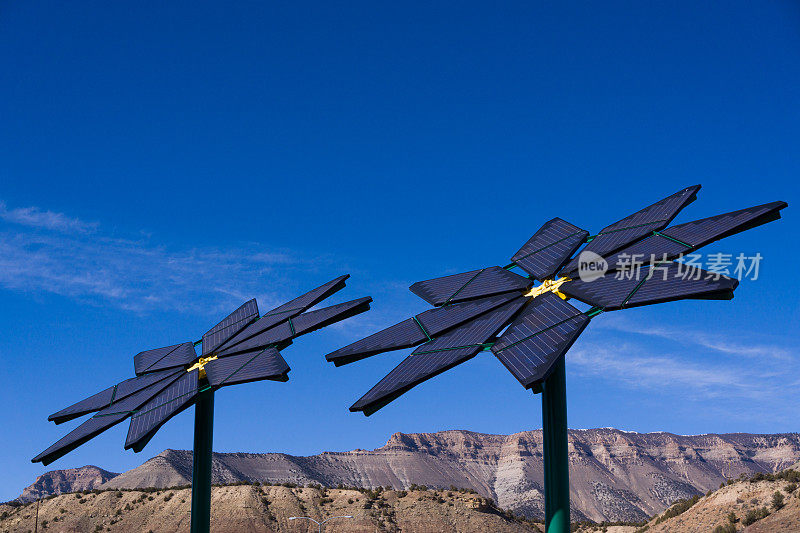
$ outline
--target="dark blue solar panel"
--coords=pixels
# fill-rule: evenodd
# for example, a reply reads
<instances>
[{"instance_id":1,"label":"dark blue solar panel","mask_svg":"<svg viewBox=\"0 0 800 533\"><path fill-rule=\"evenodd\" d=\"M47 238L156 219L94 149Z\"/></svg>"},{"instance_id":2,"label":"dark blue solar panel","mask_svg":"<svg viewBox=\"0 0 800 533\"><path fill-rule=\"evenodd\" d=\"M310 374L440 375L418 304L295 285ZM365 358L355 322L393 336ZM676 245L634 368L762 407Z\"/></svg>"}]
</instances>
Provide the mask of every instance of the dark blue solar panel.
<instances>
[{"instance_id":1,"label":"dark blue solar panel","mask_svg":"<svg viewBox=\"0 0 800 533\"><path fill-rule=\"evenodd\" d=\"M203 356L207 356L215 351L218 347L238 333L254 320L258 318L258 307L255 299L252 299L241 306L203 335L202 340L202 352Z\"/></svg>"},{"instance_id":2,"label":"dark blue solar panel","mask_svg":"<svg viewBox=\"0 0 800 533\"><path fill-rule=\"evenodd\" d=\"M464 354L475 353L481 349L481 345L489 340L507 324L513 316L529 299L522 297L517 297L498 308L472 319L416 348L412 355L427 354L442 351L456 351Z\"/></svg>"},{"instance_id":3,"label":"dark blue solar panel","mask_svg":"<svg viewBox=\"0 0 800 533\"><path fill-rule=\"evenodd\" d=\"M633 264L648 265L652 263L662 262L673 259L692 250L692 248L661 235L652 235L623 249L607 258L608 270L629 270Z\"/></svg>"},{"instance_id":4,"label":"dark blue solar panel","mask_svg":"<svg viewBox=\"0 0 800 533\"><path fill-rule=\"evenodd\" d=\"M352 406L351 411L362 411L368 416L417 385L453 367L470 359L483 348L483 344L493 338L525 303L526 299L520 297L493 311L474 319L444 335L419 347L415 352L404 360L382 380Z\"/></svg>"},{"instance_id":5,"label":"dark blue solar panel","mask_svg":"<svg viewBox=\"0 0 800 533\"><path fill-rule=\"evenodd\" d=\"M770 203L682 224L667 228L624 249L608 258L609 269L623 269L633 261L643 262L672 260L683 254L687 254L715 241L780 218L780 210L788 206L784 201Z\"/></svg>"},{"instance_id":6,"label":"dark blue solar panel","mask_svg":"<svg viewBox=\"0 0 800 533\"><path fill-rule=\"evenodd\" d=\"M118 401L155 383L168 376L176 374L176 370L172 369L147 374L143 376L129 379L74 404L49 416L47 420L54 421L57 425L62 423L109 406L114 401Z\"/></svg>"},{"instance_id":7,"label":"dark blue solar panel","mask_svg":"<svg viewBox=\"0 0 800 533\"><path fill-rule=\"evenodd\" d=\"M502 293L525 290L533 284L530 280L497 266L414 283L410 288L413 293L435 306L439 306Z\"/></svg>"},{"instance_id":8,"label":"dark blue solar panel","mask_svg":"<svg viewBox=\"0 0 800 533\"><path fill-rule=\"evenodd\" d=\"M165 369L171 369L185 366L192 363L197 360L197 355L193 343L188 342L180 345L170 353L151 365L146 371L148 373Z\"/></svg>"},{"instance_id":9,"label":"dark blue solar panel","mask_svg":"<svg viewBox=\"0 0 800 533\"><path fill-rule=\"evenodd\" d=\"M626 308L685 299L729 299L733 298L733 292L738 285L738 280L712 274L702 269L689 267L675 262L671 262L653 270L653 275L638 288L622 306Z\"/></svg>"},{"instance_id":10,"label":"dark blue solar panel","mask_svg":"<svg viewBox=\"0 0 800 533\"><path fill-rule=\"evenodd\" d=\"M500 306L517 297L517 294L503 294L428 310L412 318L378 332L327 355L326 359L340 366L383 352L416 346L449 329Z\"/></svg>"},{"instance_id":11,"label":"dark blue solar panel","mask_svg":"<svg viewBox=\"0 0 800 533\"><path fill-rule=\"evenodd\" d=\"M665 229L661 233L672 238L691 245L693 250L715 241L780 218L780 210L788 206L786 202L778 201L707 218L678 225Z\"/></svg>"},{"instance_id":12,"label":"dark blue solar panel","mask_svg":"<svg viewBox=\"0 0 800 533\"><path fill-rule=\"evenodd\" d=\"M260 318L222 345L219 351L221 352L230 347L263 332L304 312L329 296L345 287L345 282L349 275L343 275L301 296L266 313Z\"/></svg>"},{"instance_id":13,"label":"dark blue solar panel","mask_svg":"<svg viewBox=\"0 0 800 533\"><path fill-rule=\"evenodd\" d=\"M304 313L292 319L292 325L295 332L294 337L312 332L321 328L369 310L369 305L372 300L371 296L357 299L317 310Z\"/></svg>"},{"instance_id":14,"label":"dark blue solar panel","mask_svg":"<svg viewBox=\"0 0 800 533\"><path fill-rule=\"evenodd\" d=\"M267 380L284 381L288 380L287 374L290 368L276 348L269 348L262 351L242 354L210 361L205 367L207 378L211 386L218 387L261 380Z\"/></svg>"},{"instance_id":15,"label":"dark blue solar panel","mask_svg":"<svg viewBox=\"0 0 800 533\"><path fill-rule=\"evenodd\" d=\"M488 297L431 309L416 316L417 321L431 337L436 336L443 332L477 316L496 308L520 296L516 293L507 293Z\"/></svg>"},{"instance_id":16,"label":"dark blue solar panel","mask_svg":"<svg viewBox=\"0 0 800 533\"><path fill-rule=\"evenodd\" d=\"M553 365L571 346L590 321L588 317L571 305L552 293L546 293L535 298L492 347L492 351L504 365L527 389L543 381L548 377Z\"/></svg>"},{"instance_id":17,"label":"dark blue solar panel","mask_svg":"<svg viewBox=\"0 0 800 533\"><path fill-rule=\"evenodd\" d=\"M138 453L163 424L181 411L193 404L198 393L198 370L193 370L184 374L160 393L141 406L131 418L129 430L124 449L134 449Z\"/></svg>"},{"instance_id":18,"label":"dark blue solar panel","mask_svg":"<svg viewBox=\"0 0 800 533\"><path fill-rule=\"evenodd\" d=\"M176 380L183 372L176 372L145 388L119 401L114 402L83 423L64 437L34 458L31 462L41 462L45 465L49 464L91 439L130 416L136 409L158 394Z\"/></svg>"},{"instance_id":19,"label":"dark blue solar panel","mask_svg":"<svg viewBox=\"0 0 800 533\"><path fill-rule=\"evenodd\" d=\"M344 303L305 313L281 323L260 334L235 344L229 344L226 348L219 352L220 357L226 357L231 355L265 348L271 345L279 345L290 342L294 338L363 312L369 309L370 297L366 297Z\"/></svg>"},{"instance_id":20,"label":"dark blue solar panel","mask_svg":"<svg viewBox=\"0 0 800 533\"><path fill-rule=\"evenodd\" d=\"M643 269L638 276L634 276L629 279L618 279L618 275L610 273L601 278L587 282L577 279L561 285L560 290L567 295L595 306L603 307L606 311L683 299L730 299L739 281L724 277L719 278L701 269L689 267L680 263L670 262Z\"/></svg>"},{"instance_id":21,"label":"dark blue solar panel","mask_svg":"<svg viewBox=\"0 0 800 533\"><path fill-rule=\"evenodd\" d=\"M588 304L606 309L606 310L619 309L640 282L641 278L633 274L630 278L619 275L619 280L616 272L609 272L605 276L587 282L577 278L563 284L559 288L560 292ZM646 271L641 275L646 277Z\"/></svg>"},{"instance_id":22,"label":"dark blue solar panel","mask_svg":"<svg viewBox=\"0 0 800 533\"><path fill-rule=\"evenodd\" d=\"M542 226L511 259L529 274L540 281L552 277L586 239L590 233L559 218L554 218Z\"/></svg>"},{"instance_id":23,"label":"dark blue solar panel","mask_svg":"<svg viewBox=\"0 0 800 533\"><path fill-rule=\"evenodd\" d=\"M696 199L696 194L700 188L700 184L686 188L603 229L583 250L592 252L604 257L650 234L667 226L684 207ZM562 271L562 275L573 277L578 268L578 257L574 257Z\"/></svg>"},{"instance_id":24,"label":"dark blue solar panel","mask_svg":"<svg viewBox=\"0 0 800 533\"><path fill-rule=\"evenodd\" d=\"M193 343L182 343L160 348L144 351L134 356L135 373L138 375L175 366L180 366L186 363L170 364L175 360L179 361L184 359L189 353L187 346L191 348L191 352L196 359L196 353L194 352Z\"/></svg>"},{"instance_id":25,"label":"dark blue solar panel","mask_svg":"<svg viewBox=\"0 0 800 533\"><path fill-rule=\"evenodd\" d=\"M408 319L326 355L327 361L332 362L337 366L347 364L383 352L416 346L429 339L418 323L413 319Z\"/></svg>"}]
</instances>

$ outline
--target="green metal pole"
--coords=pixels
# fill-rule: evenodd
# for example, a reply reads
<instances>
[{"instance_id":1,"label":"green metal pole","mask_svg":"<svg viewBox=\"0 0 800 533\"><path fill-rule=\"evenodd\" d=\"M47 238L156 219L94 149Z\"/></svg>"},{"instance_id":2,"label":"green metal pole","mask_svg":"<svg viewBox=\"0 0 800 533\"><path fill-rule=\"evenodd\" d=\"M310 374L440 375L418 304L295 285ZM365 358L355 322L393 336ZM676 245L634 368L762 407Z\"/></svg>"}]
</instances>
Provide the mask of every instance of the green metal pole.
<instances>
[{"instance_id":1,"label":"green metal pole","mask_svg":"<svg viewBox=\"0 0 800 533\"><path fill-rule=\"evenodd\" d=\"M195 406L195 416L193 462L191 512L190 533L210 533L211 480L213 435L214 390L209 389L200 393Z\"/></svg>"},{"instance_id":2,"label":"green metal pole","mask_svg":"<svg viewBox=\"0 0 800 533\"><path fill-rule=\"evenodd\" d=\"M570 533L569 485L566 387L564 356L555 365L552 373L545 381L542 388L542 409L543 427L545 502L545 533Z\"/></svg>"}]
</instances>

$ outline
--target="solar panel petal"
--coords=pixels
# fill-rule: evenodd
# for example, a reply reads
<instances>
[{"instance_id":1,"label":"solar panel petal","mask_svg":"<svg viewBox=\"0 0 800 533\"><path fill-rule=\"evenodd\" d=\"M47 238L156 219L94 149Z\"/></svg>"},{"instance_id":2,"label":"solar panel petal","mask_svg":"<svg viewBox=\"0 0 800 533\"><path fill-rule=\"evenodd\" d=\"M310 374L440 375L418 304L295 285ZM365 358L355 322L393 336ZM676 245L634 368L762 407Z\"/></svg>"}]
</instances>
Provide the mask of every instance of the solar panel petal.
<instances>
[{"instance_id":1,"label":"solar panel petal","mask_svg":"<svg viewBox=\"0 0 800 533\"><path fill-rule=\"evenodd\" d=\"M89 419L32 459L33 463L40 462L46 466L113 426L117 424L130 415L122 413L104 417L93 417Z\"/></svg>"},{"instance_id":2,"label":"solar panel petal","mask_svg":"<svg viewBox=\"0 0 800 533\"><path fill-rule=\"evenodd\" d=\"M607 261L610 269L622 269L634 258L644 262L670 260L689 253L718 240L761 225L780 218L780 210L788 206L785 202L773 202L670 227L660 231L608 257Z\"/></svg>"},{"instance_id":3,"label":"solar panel petal","mask_svg":"<svg viewBox=\"0 0 800 533\"><path fill-rule=\"evenodd\" d=\"M141 450L163 424L171 418L193 404L198 393L198 370L193 370L184 374L138 409L132 416L128 434L125 445L125 449L133 449L137 452Z\"/></svg>"},{"instance_id":4,"label":"solar panel petal","mask_svg":"<svg viewBox=\"0 0 800 533\"><path fill-rule=\"evenodd\" d=\"M339 366L357 361L378 353L416 346L426 341L428 337L414 318L410 318L326 355L326 360Z\"/></svg>"},{"instance_id":5,"label":"solar panel petal","mask_svg":"<svg viewBox=\"0 0 800 533\"><path fill-rule=\"evenodd\" d=\"M202 340L202 355L206 356L214 352L219 346L242 330L250 323L258 318L258 309L256 299L251 299L238 308L203 335Z\"/></svg>"},{"instance_id":6,"label":"solar panel petal","mask_svg":"<svg viewBox=\"0 0 800 533\"><path fill-rule=\"evenodd\" d=\"M725 300L733 298L733 292L738 285L738 280L714 274L698 268L693 268L676 262L672 262L656 272L635 291L624 304L623 308L627 308L686 299L716 299Z\"/></svg>"},{"instance_id":7,"label":"solar panel petal","mask_svg":"<svg viewBox=\"0 0 800 533\"><path fill-rule=\"evenodd\" d=\"M305 313L281 323L269 329L262 333L235 344L230 343L217 354L221 357L226 357L237 354L265 348L271 344L282 350L282 344L291 342L294 338L363 312L369 309L370 297L366 297Z\"/></svg>"},{"instance_id":8,"label":"solar panel petal","mask_svg":"<svg viewBox=\"0 0 800 533\"><path fill-rule=\"evenodd\" d=\"M461 327L450 332L419 347L349 409L354 412L363 411L367 417L417 385L449 369L470 359L483 349L484 343L494 337L526 302L525 298L519 297L495 310L487 313L468 322Z\"/></svg>"},{"instance_id":9,"label":"solar panel petal","mask_svg":"<svg viewBox=\"0 0 800 533\"><path fill-rule=\"evenodd\" d=\"M32 459L32 462L41 462L46 466L91 439L130 416L136 409L158 394L176 380L183 371L173 373L151 385L119 401L115 401L90 418L47 449Z\"/></svg>"},{"instance_id":10,"label":"solar panel petal","mask_svg":"<svg viewBox=\"0 0 800 533\"><path fill-rule=\"evenodd\" d=\"M696 199L696 194L702 186L696 185L684 189L606 227L586 245L582 251L589 251L604 257L646 236L667 226L681 210ZM561 275L573 277L578 268L578 257L574 257L562 271Z\"/></svg>"},{"instance_id":11,"label":"solar panel petal","mask_svg":"<svg viewBox=\"0 0 800 533\"><path fill-rule=\"evenodd\" d=\"M264 350L241 354L210 361L205 367L206 375L210 385L217 387L262 380L287 381L290 368L276 348L269 348Z\"/></svg>"},{"instance_id":12,"label":"solar panel petal","mask_svg":"<svg viewBox=\"0 0 800 533\"><path fill-rule=\"evenodd\" d=\"M412 347L421 343L477 316L492 310L518 297L518 294L508 293L435 308L427 311L351 344L327 355L326 359L338 366L350 363L383 352Z\"/></svg>"},{"instance_id":13,"label":"solar panel petal","mask_svg":"<svg viewBox=\"0 0 800 533\"><path fill-rule=\"evenodd\" d=\"M599 278L588 281L576 278L563 284L559 287L560 292L585 303L608 310L620 309L628 296L632 293L640 282L639 278L635 275L628 277L611 272Z\"/></svg>"},{"instance_id":14,"label":"solar panel petal","mask_svg":"<svg viewBox=\"0 0 800 533\"><path fill-rule=\"evenodd\" d=\"M566 294L586 303L603 308L607 311L684 299L729 299L733 297L733 291L738 284L737 280L713 274L701 269L674 262L668 262L651 268L643 268L640 273L629 278L620 279L619 274L611 273L589 282L576 279L561 285L560 290Z\"/></svg>"},{"instance_id":15,"label":"solar panel petal","mask_svg":"<svg viewBox=\"0 0 800 533\"><path fill-rule=\"evenodd\" d=\"M707 218L678 225L665 229L661 233L669 237L691 245L694 250L718 240L732 235L764 224L780 218L780 210L788 206L787 202L777 201Z\"/></svg>"},{"instance_id":16,"label":"solar panel petal","mask_svg":"<svg viewBox=\"0 0 800 533\"><path fill-rule=\"evenodd\" d=\"M498 295L468 301L431 309L416 316L418 322L430 336L436 336L464 322L500 306L520 296L518 293L506 293Z\"/></svg>"},{"instance_id":17,"label":"solar panel petal","mask_svg":"<svg viewBox=\"0 0 800 533\"><path fill-rule=\"evenodd\" d=\"M142 376L129 379L76 403L49 416L48 420L60 424L73 419L109 406L112 402L121 400L175 373L175 369L153 372Z\"/></svg>"},{"instance_id":18,"label":"solar panel petal","mask_svg":"<svg viewBox=\"0 0 800 533\"><path fill-rule=\"evenodd\" d=\"M525 388L531 388L545 380L549 375L555 362L565 354L588 324L590 319L573 306L552 293L546 293L534 299L491 348L494 354Z\"/></svg>"},{"instance_id":19,"label":"solar panel petal","mask_svg":"<svg viewBox=\"0 0 800 533\"><path fill-rule=\"evenodd\" d=\"M439 306L502 293L525 290L532 285L532 281L498 266L494 266L478 270L417 282L410 286L410 290L415 294L434 306Z\"/></svg>"},{"instance_id":20,"label":"solar panel petal","mask_svg":"<svg viewBox=\"0 0 800 533\"><path fill-rule=\"evenodd\" d=\"M372 297L364 297L302 314L291 320L295 333L294 337L312 332L329 325L338 322L369 310L369 305L372 301Z\"/></svg>"},{"instance_id":21,"label":"solar panel petal","mask_svg":"<svg viewBox=\"0 0 800 533\"><path fill-rule=\"evenodd\" d=\"M245 328L220 346L218 351L221 352L230 347L263 332L304 312L326 298L345 287L345 283L350 275L343 275L308 292L266 313L262 317Z\"/></svg>"},{"instance_id":22,"label":"solar panel petal","mask_svg":"<svg viewBox=\"0 0 800 533\"><path fill-rule=\"evenodd\" d=\"M193 343L187 342L141 352L134 356L134 364L136 376L157 370L161 370L173 366L181 366L186 363L180 362L190 355L196 359ZM174 360L178 362L173 365Z\"/></svg>"},{"instance_id":23,"label":"solar panel petal","mask_svg":"<svg viewBox=\"0 0 800 533\"><path fill-rule=\"evenodd\" d=\"M588 232L559 218L554 218L543 225L510 260L518 265L529 274L540 281L552 277L589 236Z\"/></svg>"}]
</instances>

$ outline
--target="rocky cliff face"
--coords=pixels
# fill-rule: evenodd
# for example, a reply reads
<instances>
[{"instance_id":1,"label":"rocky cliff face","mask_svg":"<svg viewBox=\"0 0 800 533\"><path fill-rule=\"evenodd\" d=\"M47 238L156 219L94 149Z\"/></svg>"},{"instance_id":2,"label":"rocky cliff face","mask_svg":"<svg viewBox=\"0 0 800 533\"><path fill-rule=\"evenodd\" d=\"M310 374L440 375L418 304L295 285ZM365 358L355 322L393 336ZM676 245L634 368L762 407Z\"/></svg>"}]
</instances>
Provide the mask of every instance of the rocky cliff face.
<instances>
[{"instance_id":1,"label":"rocky cliff face","mask_svg":"<svg viewBox=\"0 0 800 533\"><path fill-rule=\"evenodd\" d=\"M509 435L492 435L454 430L430 434L394 434L383 447L371 451L329 452L307 457L278 454L227 453L214 455L213 474L215 484L242 481L313 483L334 487L340 485L364 487L387 486L407 489L412 483L434 487L457 487L470 488L496 501L500 507L531 517L543 516L543 447L541 430ZM761 435L741 434L682 436L666 433L641 434L610 429L569 431L569 449L573 519L639 521L662 511L677 499L703 493L742 473L772 472L786 468L800 461L800 434ZM100 488L133 488L177 486L191 483L191 452L167 450L137 468L119 475L104 483Z\"/></svg>"},{"instance_id":2,"label":"rocky cliff face","mask_svg":"<svg viewBox=\"0 0 800 533\"><path fill-rule=\"evenodd\" d=\"M93 489L119 475L91 465L79 468L51 471L39 476L33 484L24 489L19 499L24 502L33 501L44 496Z\"/></svg>"}]
</instances>

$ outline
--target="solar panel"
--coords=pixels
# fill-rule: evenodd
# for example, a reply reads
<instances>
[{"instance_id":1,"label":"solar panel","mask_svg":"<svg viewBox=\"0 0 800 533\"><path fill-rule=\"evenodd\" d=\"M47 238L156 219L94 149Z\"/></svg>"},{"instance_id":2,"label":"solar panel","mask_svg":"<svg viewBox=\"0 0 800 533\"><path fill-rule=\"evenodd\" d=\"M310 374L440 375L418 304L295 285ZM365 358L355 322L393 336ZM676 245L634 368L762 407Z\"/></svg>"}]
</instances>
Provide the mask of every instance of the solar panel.
<instances>
[{"instance_id":1,"label":"solar panel","mask_svg":"<svg viewBox=\"0 0 800 533\"><path fill-rule=\"evenodd\" d=\"M588 232L559 218L554 218L541 227L510 260L518 265L530 275L540 281L552 277L589 236Z\"/></svg>"},{"instance_id":2,"label":"solar panel","mask_svg":"<svg viewBox=\"0 0 800 533\"><path fill-rule=\"evenodd\" d=\"M305 313L281 323L260 334L235 344L229 344L217 355L224 357L239 353L248 352L274 345L280 350L285 343L290 343L292 339L363 312L369 309L369 305L372 300L369 296L355 300Z\"/></svg>"},{"instance_id":3,"label":"solar panel","mask_svg":"<svg viewBox=\"0 0 800 533\"><path fill-rule=\"evenodd\" d=\"M419 347L349 409L354 412L363 411L367 417L417 385L447 370L472 358L484 348L484 344L498 333L509 319L526 303L526 299L520 297L495 310L487 313L466 323L462 327L452 331Z\"/></svg>"},{"instance_id":4,"label":"solar panel","mask_svg":"<svg viewBox=\"0 0 800 533\"><path fill-rule=\"evenodd\" d=\"M198 369L186 373L142 406L132 415L128 434L125 445L125 449L133 449L138 452L145 446L163 424L171 418L193 404L198 393Z\"/></svg>"},{"instance_id":5,"label":"solar panel","mask_svg":"<svg viewBox=\"0 0 800 533\"><path fill-rule=\"evenodd\" d=\"M216 325L203 335L202 340L202 355L206 356L214 352L216 348L235 335L254 320L258 318L258 308L255 298L245 303Z\"/></svg>"},{"instance_id":6,"label":"solar panel","mask_svg":"<svg viewBox=\"0 0 800 533\"><path fill-rule=\"evenodd\" d=\"M141 352L134 356L134 361L135 373L139 375L158 370L175 366L182 366L187 363L182 362L185 358L191 355L196 359L196 354L194 350L193 343L188 342L145 351Z\"/></svg>"},{"instance_id":7,"label":"solar panel","mask_svg":"<svg viewBox=\"0 0 800 533\"><path fill-rule=\"evenodd\" d=\"M599 234L584 247L583 251L590 251L604 257L656 231L666 227L682 209L696 199L696 194L702 186L696 185L684 189L615 223L608 226L599 232ZM562 271L562 275L573 277L578 268L578 257L574 257Z\"/></svg>"},{"instance_id":8,"label":"solar panel","mask_svg":"<svg viewBox=\"0 0 800 533\"><path fill-rule=\"evenodd\" d=\"M765 204L678 225L668 228L661 232L666 236L691 245L694 250L728 236L762 225L780 218L780 210L788 206L786 202L779 201Z\"/></svg>"},{"instance_id":9,"label":"solar panel","mask_svg":"<svg viewBox=\"0 0 800 533\"><path fill-rule=\"evenodd\" d=\"M345 282L349 275L344 275L324 284L301 296L266 313L262 317L220 346L220 352L247 339L263 332L304 312L329 296L345 287Z\"/></svg>"},{"instance_id":10,"label":"solar panel","mask_svg":"<svg viewBox=\"0 0 800 533\"><path fill-rule=\"evenodd\" d=\"M441 351L460 351L464 353L470 352L475 353L483 347L482 345L495 335L520 309L529 299L518 296L500 307L463 323L457 328L451 330L417 347L412 355L435 353Z\"/></svg>"},{"instance_id":11,"label":"solar panel","mask_svg":"<svg viewBox=\"0 0 800 533\"><path fill-rule=\"evenodd\" d=\"M415 294L434 306L439 306L502 293L524 290L532 285L531 280L497 266L418 282L411 285L410 290Z\"/></svg>"},{"instance_id":12,"label":"solar panel","mask_svg":"<svg viewBox=\"0 0 800 533\"><path fill-rule=\"evenodd\" d=\"M362 298L327 307L318 310L306 312L292 319L292 325L295 332L294 337L312 332L332 324L361 313L369 309L369 305L372 301L371 296Z\"/></svg>"},{"instance_id":13,"label":"solar panel","mask_svg":"<svg viewBox=\"0 0 800 533\"><path fill-rule=\"evenodd\" d=\"M717 276L698 268L689 267L680 263L670 262L656 266L651 275L649 268L644 268L639 276L633 276L629 279L620 279L612 273L592 281L587 282L577 279L564 284L559 288L564 293L586 303L603 308L607 311L684 299L729 299L733 297L733 292L739 281L722 276L715 280Z\"/></svg>"},{"instance_id":14,"label":"solar panel","mask_svg":"<svg viewBox=\"0 0 800 533\"><path fill-rule=\"evenodd\" d=\"M124 381L76 403L49 416L48 420L60 424L73 419L109 406L113 401L118 401L171 375L175 375L178 371L171 369L151 373Z\"/></svg>"},{"instance_id":15,"label":"solar panel","mask_svg":"<svg viewBox=\"0 0 800 533\"><path fill-rule=\"evenodd\" d=\"M727 300L733 298L733 292L738 285L738 280L723 276L718 276L702 269L690 267L673 262L666 265L660 270L654 272L652 277L644 282L629 298L622 307L627 308L679 300L684 299L708 299Z\"/></svg>"},{"instance_id":16,"label":"solar panel","mask_svg":"<svg viewBox=\"0 0 800 533\"><path fill-rule=\"evenodd\" d=\"M682 224L667 228L622 250L608 258L609 269L622 268L634 258L638 258L648 263L652 258L656 260L670 260L691 252L718 240L764 224L780 218L780 210L788 206L785 202L773 202Z\"/></svg>"},{"instance_id":17,"label":"solar panel","mask_svg":"<svg viewBox=\"0 0 800 533\"><path fill-rule=\"evenodd\" d=\"M241 354L210 361L205 367L207 378L210 385L218 387L262 380L287 381L290 368L276 348L269 348L265 350Z\"/></svg>"},{"instance_id":18,"label":"solar panel","mask_svg":"<svg viewBox=\"0 0 800 533\"><path fill-rule=\"evenodd\" d=\"M532 388L547 378L555 362L566 353L590 321L589 317L553 293L546 293L534 299L491 348L494 354L525 388Z\"/></svg>"},{"instance_id":19,"label":"solar panel","mask_svg":"<svg viewBox=\"0 0 800 533\"><path fill-rule=\"evenodd\" d=\"M180 373L176 372L171 375L119 401L115 401L87 420L54 444L32 459L32 462L42 462L43 465L47 465L130 416L133 411L153 397L157 395L178 378Z\"/></svg>"},{"instance_id":20,"label":"solar panel","mask_svg":"<svg viewBox=\"0 0 800 533\"><path fill-rule=\"evenodd\" d=\"M577 278L562 284L559 288L560 292L585 303L609 310L620 308L628 295L632 293L640 282L640 279L635 276L617 278L615 273L607 273L606 275L588 282Z\"/></svg>"},{"instance_id":21,"label":"solar panel","mask_svg":"<svg viewBox=\"0 0 800 533\"><path fill-rule=\"evenodd\" d=\"M349 345L326 355L326 360L339 366L363 359L370 356L383 352L412 347L427 341L428 337L414 318L410 318Z\"/></svg>"},{"instance_id":22,"label":"solar panel","mask_svg":"<svg viewBox=\"0 0 800 533\"><path fill-rule=\"evenodd\" d=\"M445 331L476 316L496 308L517 297L517 294L503 294L432 309L378 332L327 355L326 359L338 366L354 362L379 353L416 346Z\"/></svg>"},{"instance_id":23,"label":"solar panel","mask_svg":"<svg viewBox=\"0 0 800 533\"><path fill-rule=\"evenodd\" d=\"M436 336L447 330L475 317L498 307L520 296L518 293L506 293L502 294L431 309L416 316L417 321L430 336Z\"/></svg>"}]
</instances>

